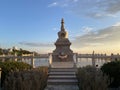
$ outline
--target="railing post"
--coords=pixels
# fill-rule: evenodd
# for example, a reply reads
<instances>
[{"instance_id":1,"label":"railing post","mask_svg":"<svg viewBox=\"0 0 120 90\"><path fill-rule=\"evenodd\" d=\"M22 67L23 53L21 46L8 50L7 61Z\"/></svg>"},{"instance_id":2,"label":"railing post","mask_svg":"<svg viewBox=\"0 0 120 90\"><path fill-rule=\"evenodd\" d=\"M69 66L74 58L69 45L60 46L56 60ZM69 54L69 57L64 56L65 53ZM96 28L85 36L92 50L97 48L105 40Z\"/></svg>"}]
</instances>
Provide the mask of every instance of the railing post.
<instances>
[{"instance_id":1,"label":"railing post","mask_svg":"<svg viewBox=\"0 0 120 90\"><path fill-rule=\"evenodd\" d=\"M117 53L117 62L119 59L119 53Z\"/></svg>"},{"instance_id":2,"label":"railing post","mask_svg":"<svg viewBox=\"0 0 120 90\"><path fill-rule=\"evenodd\" d=\"M52 53L49 53L49 68L53 67L52 66Z\"/></svg>"},{"instance_id":3,"label":"railing post","mask_svg":"<svg viewBox=\"0 0 120 90\"><path fill-rule=\"evenodd\" d=\"M0 84L1 82L1 80L2 68L0 68ZM1 88L1 85L0 86Z\"/></svg>"},{"instance_id":4,"label":"railing post","mask_svg":"<svg viewBox=\"0 0 120 90\"><path fill-rule=\"evenodd\" d=\"M92 57L92 66L95 67L95 59L94 52L93 50Z\"/></svg>"},{"instance_id":5,"label":"railing post","mask_svg":"<svg viewBox=\"0 0 120 90\"><path fill-rule=\"evenodd\" d=\"M17 61L17 54L15 52L14 57L14 61Z\"/></svg>"},{"instance_id":6,"label":"railing post","mask_svg":"<svg viewBox=\"0 0 120 90\"><path fill-rule=\"evenodd\" d=\"M106 58L107 54L105 52L104 56L105 64L107 61L107 56Z\"/></svg>"},{"instance_id":7,"label":"railing post","mask_svg":"<svg viewBox=\"0 0 120 90\"><path fill-rule=\"evenodd\" d=\"M78 64L78 53L76 53L76 64Z\"/></svg>"},{"instance_id":8,"label":"railing post","mask_svg":"<svg viewBox=\"0 0 120 90\"><path fill-rule=\"evenodd\" d=\"M80 62L82 57L80 53L79 55L79 61L80 59Z\"/></svg>"},{"instance_id":9,"label":"railing post","mask_svg":"<svg viewBox=\"0 0 120 90\"><path fill-rule=\"evenodd\" d=\"M35 67L34 64L34 54L33 52L31 59L31 64L33 68Z\"/></svg>"},{"instance_id":10,"label":"railing post","mask_svg":"<svg viewBox=\"0 0 120 90\"><path fill-rule=\"evenodd\" d=\"M22 53L21 58L21 62L24 62L24 58L23 57L24 55Z\"/></svg>"},{"instance_id":11,"label":"railing post","mask_svg":"<svg viewBox=\"0 0 120 90\"><path fill-rule=\"evenodd\" d=\"M115 54L111 53L111 61L114 61L114 55Z\"/></svg>"},{"instance_id":12,"label":"railing post","mask_svg":"<svg viewBox=\"0 0 120 90\"><path fill-rule=\"evenodd\" d=\"M73 56L74 66L72 67L76 68L77 67L76 64L77 60L76 57L76 53L74 53Z\"/></svg>"},{"instance_id":13,"label":"railing post","mask_svg":"<svg viewBox=\"0 0 120 90\"><path fill-rule=\"evenodd\" d=\"M5 55L3 53L2 57L3 55L2 62L6 61L5 60Z\"/></svg>"}]
</instances>

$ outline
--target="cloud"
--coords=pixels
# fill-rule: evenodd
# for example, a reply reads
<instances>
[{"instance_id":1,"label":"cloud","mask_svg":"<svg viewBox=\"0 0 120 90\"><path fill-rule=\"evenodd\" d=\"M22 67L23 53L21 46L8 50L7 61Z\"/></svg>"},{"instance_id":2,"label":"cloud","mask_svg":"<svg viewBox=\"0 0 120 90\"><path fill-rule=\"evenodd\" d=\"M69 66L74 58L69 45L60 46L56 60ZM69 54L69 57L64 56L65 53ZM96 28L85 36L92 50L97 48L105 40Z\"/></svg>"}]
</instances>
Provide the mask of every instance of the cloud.
<instances>
[{"instance_id":1,"label":"cloud","mask_svg":"<svg viewBox=\"0 0 120 90\"><path fill-rule=\"evenodd\" d=\"M117 23L112 26L120 26L120 22L117 22Z\"/></svg>"},{"instance_id":2,"label":"cloud","mask_svg":"<svg viewBox=\"0 0 120 90\"><path fill-rule=\"evenodd\" d=\"M74 2L78 2L80 0L73 0Z\"/></svg>"},{"instance_id":3,"label":"cloud","mask_svg":"<svg viewBox=\"0 0 120 90\"><path fill-rule=\"evenodd\" d=\"M79 2L76 8L80 8L79 9L76 9L78 14L81 14L82 13L87 16L94 18L98 18L111 17L117 17L114 15L120 12L120 6L119 8L120 2L120 0L108 0L110 1L106 0L98 0L100 1L94 0L90 0L85 2L84 0L84 2L80 1ZM84 11L81 12L80 9L82 9L83 8ZM85 5L83 7L81 4ZM82 7L78 6L81 5L81 6Z\"/></svg>"},{"instance_id":4,"label":"cloud","mask_svg":"<svg viewBox=\"0 0 120 90\"><path fill-rule=\"evenodd\" d=\"M99 19L107 17L113 17L113 18L117 17L117 15L109 14L111 13L101 12L93 12L91 13L87 13L86 16L93 18Z\"/></svg>"},{"instance_id":5,"label":"cloud","mask_svg":"<svg viewBox=\"0 0 120 90\"><path fill-rule=\"evenodd\" d=\"M39 43L31 42L27 42L23 41L25 42L20 42L19 44L28 46L33 47L53 47L53 44L51 43Z\"/></svg>"},{"instance_id":6,"label":"cloud","mask_svg":"<svg viewBox=\"0 0 120 90\"><path fill-rule=\"evenodd\" d=\"M68 12L72 11L71 12L81 16L81 15L86 16L93 18L97 18L112 17L116 17L116 14L120 12L120 0L54 0L57 2L54 2L48 6L60 6L58 7L67 8L64 10L70 11Z\"/></svg>"},{"instance_id":7,"label":"cloud","mask_svg":"<svg viewBox=\"0 0 120 90\"><path fill-rule=\"evenodd\" d=\"M120 39L119 41L120 35L120 24L119 24L120 23L116 24L113 26L111 26L107 28L100 30L96 33L92 32L84 34L85 35L75 37L72 42L73 46L74 47L78 48L82 48L86 47L93 46L93 49L95 45L97 48L97 45L99 49L101 45L102 46L105 45L106 47L109 46L114 45L115 46L118 42L119 44ZM119 27L117 26L119 25Z\"/></svg>"},{"instance_id":8,"label":"cloud","mask_svg":"<svg viewBox=\"0 0 120 90\"><path fill-rule=\"evenodd\" d=\"M111 14L120 12L120 0L109 0L111 1L105 0L106 3L108 3L108 7L106 9L107 12L111 13ZM105 6L104 4L103 6Z\"/></svg>"},{"instance_id":9,"label":"cloud","mask_svg":"<svg viewBox=\"0 0 120 90\"><path fill-rule=\"evenodd\" d=\"M82 29L85 33L88 33L92 31L94 29L91 27L83 26Z\"/></svg>"},{"instance_id":10,"label":"cloud","mask_svg":"<svg viewBox=\"0 0 120 90\"><path fill-rule=\"evenodd\" d=\"M88 26L84 26L82 27L78 30L75 32L70 31L72 30L67 30L69 33L70 39L73 40L78 37L80 37L89 33L97 33L94 29L93 27ZM74 30L73 29L73 31L74 31Z\"/></svg>"},{"instance_id":11,"label":"cloud","mask_svg":"<svg viewBox=\"0 0 120 90\"><path fill-rule=\"evenodd\" d=\"M99 35L93 38L96 39L102 39L112 36L112 34L103 34Z\"/></svg>"},{"instance_id":12,"label":"cloud","mask_svg":"<svg viewBox=\"0 0 120 90\"><path fill-rule=\"evenodd\" d=\"M98 2L97 2L95 6L99 11L96 11L94 12L97 18L98 16L98 18L101 17L99 18L104 17L116 17L115 13L116 14L120 12L120 6L119 8L120 2L120 0L108 0L110 1L106 0L102 0Z\"/></svg>"},{"instance_id":13,"label":"cloud","mask_svg":"<svg viewBox=\"0 0 120 90\"><path fill-rule=\"evenodd\" d=\"M58 5L58 2L54 2L50 4L49 3L48 7L53 7Z\"/></svg>"},{"instance_id":14,"label":"cloud","mask_svg":"<svg viewBox=\"0 0 120 90\"><path fill-rule=\"evenodd\" d=\"M88 46L99 46L104 45L104 43L84 43Z\"/></svg>"},{"instance_id":15,"label":"cloud","mask_svg":"<svg viewBox=\"0 0 120 90\"><path fill-rule=\"evenodd\" d=\"M56 0L56 2L52 2L52 3L47 6L49 7L64 7L68 5L67 3L59 2Z\"/></svg>"},{"instance_id":16,"label":"cloud","mask_svg":"<svg viewBox=\"0 0 120 90\"><path fill-rule=\"evenodd\" d=\"M71 4L71 7L73 3L74 4L78 2L80 0L58 0L60 1L56 0L54 1L56 2L53 2L47 6L50 7L55 7L56 6L64 8L65 7L69 7Z\"/></svg>"},{"instance_id":17,"label":"cloud","mask_svg":"<svg viewBox=\"0 0 120 90\"><path fill-rule=\"evenodd\" d=\"M58 31L59 29L55 27L54 26L53 31Z\"/></svg>"}]
</instances>

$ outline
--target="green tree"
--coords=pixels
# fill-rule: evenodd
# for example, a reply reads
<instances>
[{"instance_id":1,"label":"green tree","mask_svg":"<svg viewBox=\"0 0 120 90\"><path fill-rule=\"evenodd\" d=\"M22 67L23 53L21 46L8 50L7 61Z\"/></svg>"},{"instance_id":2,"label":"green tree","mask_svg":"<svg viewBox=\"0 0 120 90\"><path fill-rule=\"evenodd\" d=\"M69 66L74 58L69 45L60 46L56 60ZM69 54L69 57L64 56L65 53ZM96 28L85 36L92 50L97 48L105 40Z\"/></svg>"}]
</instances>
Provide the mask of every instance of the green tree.
<instances>
[{"instance_id":1,"label":"green tree","mask_svg":"<svg viewBox=\"0 0 120 90\"><path fill-rule=\"evenodd\" d=\"M3 53L3 51L1 47L0 49L0 55L4 54Z\"/></svg>"},{"instance_id":2,"label":"green tree","mask_svg":"<svg viewBox=\"0 0 120 90\"><path fill-rule=\"evenodd\" d=\"M10 72L17 71L21 71L25 70L30 69L33 67L28 64L21 62L9 61L5 61L7 62L0 62L0 68L2 69L1 78L1 84L2 86L6 77Z\"/></svg>"},{"instance_id":3,"label":"green tree","mask_svg":"<svg viewBox=\"0 0 120 90\"><path fill-rule=\"evenodd\" d=\"M101 69L103 72L103 73L108 75L111 81L109 88L110 87L115 88L120 87L120 61L113 61L115 62L111 62L104 64L101 68Z\"/></svg>"}]
</instances>

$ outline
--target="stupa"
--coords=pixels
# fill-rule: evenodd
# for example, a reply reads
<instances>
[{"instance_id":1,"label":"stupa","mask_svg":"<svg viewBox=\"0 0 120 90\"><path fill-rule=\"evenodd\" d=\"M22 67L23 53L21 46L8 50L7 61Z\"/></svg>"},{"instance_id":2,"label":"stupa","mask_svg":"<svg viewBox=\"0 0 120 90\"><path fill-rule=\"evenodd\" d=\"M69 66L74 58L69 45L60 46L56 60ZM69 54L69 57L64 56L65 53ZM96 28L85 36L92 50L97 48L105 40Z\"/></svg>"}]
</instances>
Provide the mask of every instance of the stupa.
<instances>
[{"instance_id":1,"label":"stupa","mask_svg":"<svg viewBox=\"0 0 120 90\"><path fill-rule=\"evenodd\" d=\"M52 57L52 62L64 62L73 61L73 52L70 48L71 43L68 38L68 34L64 27L64 19L62 19L61 22L61 29L58 33L58 38L56 42L55 43L56 48L53 52Z\"/></svg>"}]
</instances>

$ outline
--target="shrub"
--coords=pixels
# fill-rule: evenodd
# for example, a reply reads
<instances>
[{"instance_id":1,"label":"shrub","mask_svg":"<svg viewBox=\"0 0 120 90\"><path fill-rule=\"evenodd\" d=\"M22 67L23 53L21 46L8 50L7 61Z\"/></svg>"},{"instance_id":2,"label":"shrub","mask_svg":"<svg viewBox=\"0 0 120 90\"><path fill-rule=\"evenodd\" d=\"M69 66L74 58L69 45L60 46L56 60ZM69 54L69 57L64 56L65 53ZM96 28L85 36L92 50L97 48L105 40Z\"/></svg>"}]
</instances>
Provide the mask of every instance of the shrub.
<instances>
[{"instance_id":1,"label":"shrub","mask_svg":"<svg viewBox=\"0 0 120 90\"><path fill-rule=\"evenodd\" d=\"M77 75L79 83L79 86L80 90L108 90L108 86L109 82L108 78L105 74L104 77L102 71L91 66L85 66L87 67L79 68L77 74Z\"/></svg>"},{"instance_id":2,"label":"shrub","mask_svg":"<svg viewBox=\"0 0 120 90\"><path fill-rule=\"evenodd\" d=\"M109 87L115 88L120 87L120 61L113 61L115 62L111 62L104 64L101 68L101 69L103 72L104 73L108 75L110 79L111 83L110 83Z\"/></svg>"},{"instance_id":3,"label":"shrub","mask_svg":"<svg viewBox=\"0 0 120 90\"><path fill-rule=\"evenodd\" d=\"M28 69L29 69L33 68L28 64L22 62L8 61L6 62L0 62L0 68L2 69L1 78L1 86L2 86L6 77L10 72L15 71L20 71Z\"/></svg>"},{"instance_id":4,"label":"shrub","mask_svg":"<svg viewBox=\"0 0 120 90\"><path fill-rule=\"evenodd\" d=\"M44 67L45 68L41 67L43 68L29 70L23 71L21 71L17 72L19 71L12 72L11 71L5 80L5 82L3 88L5 90L9 90L7 89L12 90L44 90L45 87L47 83L47 75L48 69Z\"/></svg>"}]
</instances>

